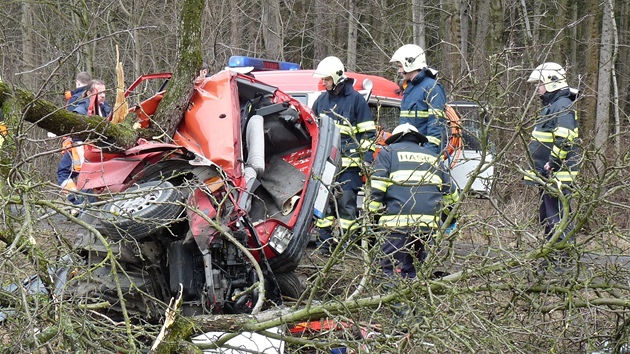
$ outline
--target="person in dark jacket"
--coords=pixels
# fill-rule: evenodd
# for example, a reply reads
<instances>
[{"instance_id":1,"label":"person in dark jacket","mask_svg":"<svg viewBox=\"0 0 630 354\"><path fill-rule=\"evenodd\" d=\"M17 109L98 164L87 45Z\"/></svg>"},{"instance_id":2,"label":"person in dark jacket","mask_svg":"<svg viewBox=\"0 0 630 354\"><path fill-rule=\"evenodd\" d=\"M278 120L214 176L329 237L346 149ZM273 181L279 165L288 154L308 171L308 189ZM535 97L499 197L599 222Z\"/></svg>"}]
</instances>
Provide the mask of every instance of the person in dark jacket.
<instances>
[{"instance_id":1,"label":"person in dark jacket","mask_svg":"<svg viewBox=\"0 0 630 354\"><path fill-rule=\"evenodd\" d=\"M70 111L84 115L98 115L102 117L108 117L111 112L111 106L106 101L106 89L104 81L95 79L88 84L84 93L75 103L71 108Z\"/></svg>"},{"instance_id":2,"label":"person in dark jacket","mask_svg":"<svg viewBox=\"0 0 630 354\"><path fill-rule=\"evenodd\" d=\"M357 213L357 194L363 183L361 170L364 163L371 164L376 136L376 127L372 114L365 97L356 91L353 86L354 80L346 77L343 63L337 57L331 56L322 60L312 76L322 78L322 83L326 90L315 101L312 108L316 116L324 114L330 116L335 122L341 133L341 144L342 170L335 179L341 186L342 194L337 200L338 216L337 220L340 232L344 234L349 231L354 231L360 226L356 223ZM320 251L328 254L332 239L333 215L318 220ZM334 206L328 214L334 214Z\"/></svg>"},{"instance_id":3,"label":"person in dark jacket","mask_svg":"<svg viewBox=\"0 0 630 354\"><path fill-rule=\"evenodd\" d=\"M84 201L82 197L75 193L79 189L76 185L76 179L80 172L83 161L83 142L79 140L68 137L63 142L63 146L64 152L58 166L57 173L58 183L68 195L67 197L69 201L76 205L81 205ZM107 118L111 112L111 108L105 100L105 92L106 88L103 80L93 80L87 85L82 97L77 100L71 109L72 112L85 115L97 115ZM79 209L73 209L71 212L76 215Z\"/></svg>"},{"instance_id":4,"label":"person in dark jacket","mask_svg":"<svg viewBox=\"0 0 630 354\"><path fill-rule=\"evenodd\" d=\"M79 72L76 77L75 84L75 89L67 93L67 109L72 110L73 105L79 98L83 97L86 90L87 85L89 84L92 79L90 74L86 72Z\"/></svg>"},{"instance_id":5,"label":"person in dark jacket","mask_svg":"<svg viewBox=\"0 0 630 354\"><path fill-rule=\"evenodd\" d=\"M436 153L440 153L445 147L447 130L445 114L446 96L445 90L437 80L437 71L427 67L426 57L423 49L415 44L407 44L399 48L393 55L390 61L395 63L398 67L398 72L403 78L403 98L401 103L400 124L409 123L418 129L419 133L423 134L428 140L426 147Z\"/></svg>"},{"instance_id":6,"label":"person in dark jacket","mask_svg":"<svg viewBox=\"0 0 630 354\"><path fill-rule=\"evenodd\" d=\"M428 139L409 123L397 126L376 158L371 179L371 197L368 207L378 220L379 229L388 235L382 247L384 257L381 261L381 269L386 275L391 276L396 273L396 269L400 268L400 275L404 278L416 278L416 270L413 262L423 250L424 244L442 224L443 214L450 212L454 203L459 199L458 192L444 166L440 156L423 145L428 143Z\"/></svg>"},{"instance_id":7,"label":"person in dark jacket","mask_svg":"<svg viewBox=\"0 0 630 354\"><path fill-rule=\"evenodd\" d=\"M575 107L578 91L569 87L566 80L566 71L560 64L549 62L537 66L529 76L528 81L537 84L537 91L543 103L543 108L536 120L528 148L530 156L535 168L527 172L524 178L526 184L539 185L541 202L539 209L539 220L544 229L547 240L551 239L554 234L555 229L564 214L564 208L557 194L562 193L566 198L570 198L570 192L568 188L562 188L573 183L578 174L579 168L579 156L576 141L578 137L578 125ZM570 224L556 241L563 240L566 234L572 230Z\"/></svg>"}]
</instances>

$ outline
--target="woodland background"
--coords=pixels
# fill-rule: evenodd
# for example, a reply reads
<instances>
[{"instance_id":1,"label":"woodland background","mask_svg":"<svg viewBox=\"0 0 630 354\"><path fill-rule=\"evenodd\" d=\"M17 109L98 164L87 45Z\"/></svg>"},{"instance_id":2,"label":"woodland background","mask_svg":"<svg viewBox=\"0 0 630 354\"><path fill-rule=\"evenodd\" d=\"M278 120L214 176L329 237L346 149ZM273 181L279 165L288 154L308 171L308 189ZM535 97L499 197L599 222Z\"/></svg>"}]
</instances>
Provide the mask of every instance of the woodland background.
<instances>
[{"instance_id":1,"label":"woodland background","mask_svg":"<svg viewBox=\"0 0 630 354\"><path fill-rule=\"evenodd\" d=\"M233 0L218 2L207 1L202 10L202 53L212 72L224 68L230 55L244 55L297 62L304 68L313 68L325 56L334 55L345 61L348 70L379 75L397 80L390 56L402 44L415 43L425 48L429 66L438 69L450 100L468 100L482 103L491 119L485 127L492 141L482 141L483 148L494 151L495 183L490 199L463 198L458 233L441 241L446 254L431 261L426 271L446 266L461 272L447 281L428 284L424 292L401 293L399 298L421 309L429 326L414 328L407 337L383 339L373 346L373 352L408 352L408 345L429 352L591 352L609 345L610 353L628 342L630 296L627 267L629 216L628 160L629 156L630 6L627 1L601 0L512 1L488 0L332 1ZM0 1L0 76L5 83L34 92L36 96L64 106L63 92L74 87L74 75L82 70L106 81L114 96L116 45L120 50L127 85L138 75L174 70L181 6L180 1L128 0ZM575 187L571 221L576 227L576 242L569 248L578 262L574 272L560 277L532 277L536 262L547 252L537 225L537 191L523 186L521 169L528 163L524 155L536 112L541 108L533 86L525 81L532 69L545 61L556 61L567 68L570 85L582 91L578 103L581 145L584 156L579 184ZM155 329L133 327L143 335L133 335L115 325L82 321L91 314L77 313L66 305L23 301L20 315L1 330L5 350L29 352L34 346L45 352L103 351L103 341L120 342L130 351L155 334ZM13 131L25 143L17 148L11 172L2 177L21 196L44 191L52 195L59 140L46 138L45 131L26 123ZM339 288L351 288L357 280L341 266L349 261L340 257L322 271L317 260L307 256L305 268L318 270L306 281L323 301L340 302L349 296ZM0 263L3 285L25 278L34 265L9 247L3 251ZM73 315L44 345L34 339L35 329L57 321L50 319L62 309ZM52 261L65 247L63 230L56 224L44 249ZM402 325L383 315L384 328ZM26 228L36 238L45 236L33 228ZM356 314L349 310L338 316L348 319ZM371 316L369 311L356 316L364 321ZM7 229L13 222L3 213ZM90 331L77 331L82 324Z\"/></svg>"},{"instance_id":2,"label":"woodland background","mask_svg":"<svg viewBox=\"0 0 630 354\"><path fill-rule=\"evenodd\" d=\"M617 154L626 117L629 91L628 4L623 1L552 1L548 2L487 0L477 1L444 0L378 1L285 1L275 0L245 1L231 0L220 3L206 2L203 12L202 37L202 56L214 72L224 68L230 55L244 55L297 62L304 68L312 68L328 54L340 57L349 70L380 75L396 81L394 66L388 62L392 53L402 44L415 43L426 49L428 65L438 70L451 100L462 99L485 102L499 125L511 130L528 123L525 119L538 102L531 100L534 89L524 81L532 68L545 61L554 61L564 65L569 74L569 82L582 92L580 123L582 135L598 149L608 150L609 137L613 135ZM119 48L128 82L145 73L171 71L175 66L179 1L76 1L60 2L3 0L0 11L3 20L0 26L0 76L7 82L33 91L54 102L63 103L63 91L73 87L77 71L87 71L113 86L115 82L116 44ZM505 135L498 131L493 135L497 144L501 144Z\"/></svg>"}]
</instances>

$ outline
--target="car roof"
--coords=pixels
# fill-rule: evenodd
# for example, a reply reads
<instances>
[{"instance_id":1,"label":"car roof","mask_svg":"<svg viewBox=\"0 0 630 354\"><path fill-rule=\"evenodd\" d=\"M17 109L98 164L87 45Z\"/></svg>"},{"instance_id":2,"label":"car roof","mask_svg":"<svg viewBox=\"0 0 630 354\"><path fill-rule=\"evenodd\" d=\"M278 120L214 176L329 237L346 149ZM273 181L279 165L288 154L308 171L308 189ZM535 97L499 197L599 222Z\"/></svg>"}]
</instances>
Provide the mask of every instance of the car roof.
<instances>
[{"instance_id":1,"label":"car roof","mask_svg":"<svg viewBox=\"0 0 630 354\"><path fill-rule=\"evenodd\" d=\"M291 94L300 93L309 93L323 91L325 90L320 78L313 77L314 70L279 70L275 71L256 71L251 73L259 80L279 88L283 91ZM349 72L344 73L350 78L355 79L354 88L358 91L364 90L364 80L370 79L373 85L371 96L381 99L401 100L399 85L392 81L376 75L372 75Z\"/></svg>"}]
</instances>

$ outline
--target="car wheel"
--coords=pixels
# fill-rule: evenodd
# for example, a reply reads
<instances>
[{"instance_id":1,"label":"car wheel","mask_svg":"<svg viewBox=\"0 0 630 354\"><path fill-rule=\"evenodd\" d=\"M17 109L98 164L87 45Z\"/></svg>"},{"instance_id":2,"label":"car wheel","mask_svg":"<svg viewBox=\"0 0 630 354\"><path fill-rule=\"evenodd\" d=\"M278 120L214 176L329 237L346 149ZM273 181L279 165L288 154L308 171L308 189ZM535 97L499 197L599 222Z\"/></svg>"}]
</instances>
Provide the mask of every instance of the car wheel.
<instances>
[{"instance_id":1,"label":"car wheel","mask_svg":"<svg viewBox=\"0 0 630 354\"><path fill-rule=\"evenodd\" d=\"M181 213L184 207L182 203L183 196L169 181L152 181L133 186L102 207L101 211L102 217L101 221L103 233L113 239L128 238L139 240L172 223Z\"/></svg>"},{"instance_id":2,"label":"car wheel","mask_svg":"<svg viewBox=\"0 0 630 354\"><path fill-rule=\"evenodd\" d=\"M304 287L296 273L292 272L286 273L279 273L275 274L276 280L282 296L297 299L301 296L304 291Z\"/></svg>"}]
</instances>

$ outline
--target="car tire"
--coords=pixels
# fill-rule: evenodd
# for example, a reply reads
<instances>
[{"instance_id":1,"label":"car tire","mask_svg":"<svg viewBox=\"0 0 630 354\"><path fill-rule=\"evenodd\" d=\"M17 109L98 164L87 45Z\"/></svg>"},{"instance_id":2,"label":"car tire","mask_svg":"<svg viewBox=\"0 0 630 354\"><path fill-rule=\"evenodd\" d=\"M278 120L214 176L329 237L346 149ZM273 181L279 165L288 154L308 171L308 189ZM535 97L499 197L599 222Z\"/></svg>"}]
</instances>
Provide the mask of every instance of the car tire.
<instances>
[{"instance_id":1,"label":"car tire","mask_svg":"<svg viewBox=\"0 0 630 354\"><path fill-rule=\"evenodd\" d=\"M182 202L183 194L175 188L173 184L167 181L152 181L132 186L123 193L117 196L101 208L101 226L104 234L112 239L116 240L127 238L138 240L145 238L158 230L172 223L174 219L178 218L184 208Z\"/></svg>"},{"instance_id":2,"label":"car tire","mask_svg":"<svg viewBox=\"0 0 630 354\"><path fill-rule=\"evenodd\" d=\"M287 297L294 299L299 299L305 289L299 278L295 272L289 272L287 273L279 273L275 274L276 280L282 296Z\"/></svg>"}]
</instances>

